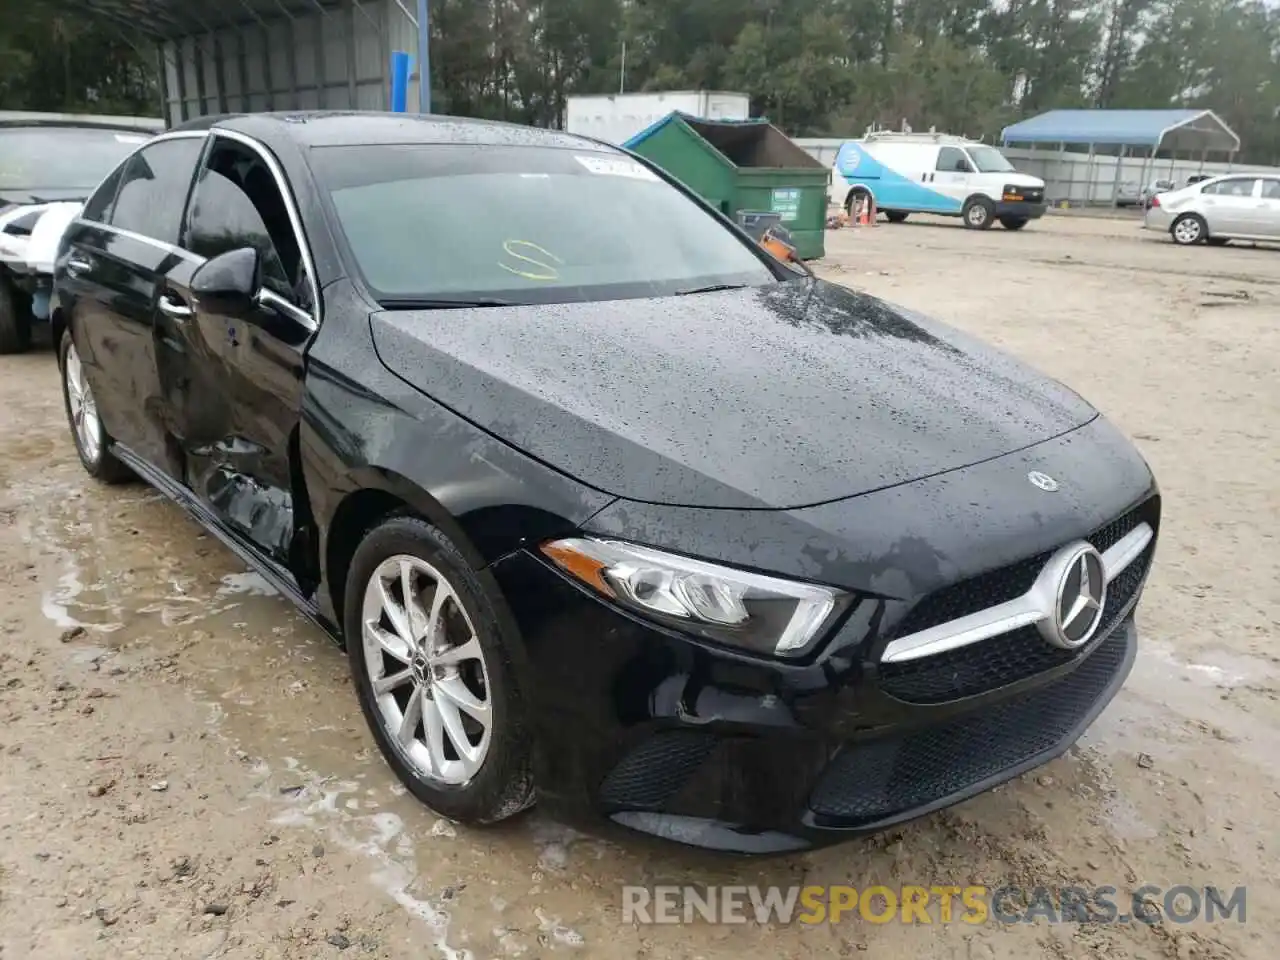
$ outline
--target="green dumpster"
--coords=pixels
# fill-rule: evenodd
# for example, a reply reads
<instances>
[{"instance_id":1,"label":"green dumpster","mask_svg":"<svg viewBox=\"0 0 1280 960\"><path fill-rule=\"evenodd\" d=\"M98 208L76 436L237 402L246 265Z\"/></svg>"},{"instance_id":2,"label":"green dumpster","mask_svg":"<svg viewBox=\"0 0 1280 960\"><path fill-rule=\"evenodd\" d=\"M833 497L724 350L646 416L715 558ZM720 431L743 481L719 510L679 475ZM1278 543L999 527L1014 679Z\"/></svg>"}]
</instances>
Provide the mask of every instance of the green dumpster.
<instances>
[{"instance_id":1,"label":"green dumpster","mask_svg":"<svg viewBox=\"0 0 1280 960\"><path fill-rule=\"evenodd\" d=\"M803 260L823 257L829 170L765 120L713 121L674 112L626 142L625 148L647 158L735 221L741 213L778 213Z\"/></svg>"}]
</instances>

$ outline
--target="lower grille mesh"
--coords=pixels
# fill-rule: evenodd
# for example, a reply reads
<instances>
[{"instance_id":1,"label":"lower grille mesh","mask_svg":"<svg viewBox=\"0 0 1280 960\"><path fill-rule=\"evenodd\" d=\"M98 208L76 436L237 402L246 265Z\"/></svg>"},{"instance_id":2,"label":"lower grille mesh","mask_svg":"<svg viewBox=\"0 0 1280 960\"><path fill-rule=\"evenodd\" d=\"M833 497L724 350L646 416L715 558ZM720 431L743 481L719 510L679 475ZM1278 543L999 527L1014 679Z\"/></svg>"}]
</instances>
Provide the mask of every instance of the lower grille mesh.
<instances>
[{"instance_id":1,"label":"lower grille mesh","mask_svg":"<svg viewBox=\"0 0 1280 960\"><path fill-rule=\"evenodd\" d=\"M849 826L875 822L961 793L1062 744L1089 715L1125 662L1130 633L1121 631L1104 642L1069 675L1028 694L955 721L922 730L902 738L846 747L830 764L810 797L810 808L818 815L839 819Z\"/></svg>"},{"instance_id":2,"label":"lower grille mesh","mask_svg":"<svg viewBox=\"0 0 1280 960\"><path fill-rule=\"evenodd\" d=\"M625 756L606 778L600 789L600 799L606 805L635 810L659 810L700 767L715 746L715 737L705 733L689 731L670 731L655 734Z\"/></svg>"}]
</instances>

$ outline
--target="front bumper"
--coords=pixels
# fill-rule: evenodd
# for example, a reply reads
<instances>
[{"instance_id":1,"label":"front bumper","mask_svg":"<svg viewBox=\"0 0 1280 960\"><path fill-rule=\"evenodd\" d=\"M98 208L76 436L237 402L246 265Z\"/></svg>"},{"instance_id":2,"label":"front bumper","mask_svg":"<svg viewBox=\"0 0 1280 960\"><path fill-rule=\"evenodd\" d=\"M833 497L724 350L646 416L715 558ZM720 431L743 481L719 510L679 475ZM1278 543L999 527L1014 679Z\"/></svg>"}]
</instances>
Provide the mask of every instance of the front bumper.
<instances>
[{"instance_id":1,"label":"front bumper","mask_svg":"<svg viewBox=\"0 0 1280 960\"><path fill-rule=\"evenodd\" d=\"M1001 218L1036 219L1043 217L1047 209L1046 202L1016 201L1008 201L1000 200L995 205L995 217Z\"/></svg>"},{"instance_id":2,"label":"front bumper","mask_svg":"<svg viewBox=\"0 0 1280 960\"><path fill-rule=\"evenodd\" d=\"M642 623L585 591L530 553L521 551L492 567L524 636L530 671L525 696L534 717L540 803L567 819L605 821L668 840L735 853L781 853L830 844L889 827L966 799L1059 755L1071 745L1111 700L1130 670L1138 641L1132 613L1150 562L1148 554L1100 637L1076 656L1036 665L1033 676L990 676L988 690L954 690L941 700L924 687L894 687L872 662L838 655L799 665L739 656ZM832 713L831 705L857 703L858 723Z\"/></svg>"}]
</instances>

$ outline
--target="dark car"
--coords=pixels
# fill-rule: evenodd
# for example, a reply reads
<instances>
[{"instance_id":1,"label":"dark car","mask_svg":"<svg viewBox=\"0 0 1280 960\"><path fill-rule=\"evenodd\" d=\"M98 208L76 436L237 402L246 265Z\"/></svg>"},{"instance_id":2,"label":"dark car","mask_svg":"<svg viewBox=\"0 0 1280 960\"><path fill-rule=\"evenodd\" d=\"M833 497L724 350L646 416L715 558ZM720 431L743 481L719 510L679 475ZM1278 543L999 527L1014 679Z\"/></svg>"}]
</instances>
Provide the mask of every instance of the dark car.
<instances>
[{"instance_id":1,"label":"dark car","mask_svg":"<svg viewBox=\"0 0 1280 960\"><path fill-rule=\"evenodd\" d=\"M66 235L57 266L57 317L67 409L85 469L109 483L136 473L175 499L347 648L360 704L389 765L418 798L443 815L473 824L503 820L534 802L692 844L750 853L796 849L883 828L968 797L1063 752L1104 707L1128 674L1137 644L1133 613L1152 559L1161 506L1152 474L1128 441L1075 393L938 322L796 272L648 163L599 143L551 131L428 116L303 114L219 118L147 144L110 177Z\"/></svg>"}]
</instances>

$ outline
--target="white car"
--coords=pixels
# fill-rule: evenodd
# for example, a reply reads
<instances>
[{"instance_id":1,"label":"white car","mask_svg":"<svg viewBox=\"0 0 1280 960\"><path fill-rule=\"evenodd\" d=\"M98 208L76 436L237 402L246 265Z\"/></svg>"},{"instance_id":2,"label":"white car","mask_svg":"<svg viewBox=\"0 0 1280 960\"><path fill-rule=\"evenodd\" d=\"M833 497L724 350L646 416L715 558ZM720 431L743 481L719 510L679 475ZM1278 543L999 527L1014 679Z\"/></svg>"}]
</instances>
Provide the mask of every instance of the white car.
<instances>
[{"instance_id":1,"label":"white car","mask_svg":"<svg viewBox=\"0 0 1280 960\"><path fill-rule=\"evenodd\" d=\"M996 147L942 134L871 133L861 140L845 142L839 150L829 180L829 201L848 210L870 195L878 211L885 213L890 222L901 222L914 212L961 217L968 228L985 229L997 221L1010 230L1020 229L1030 220L1043 216L1046 210L1044 180L1017 171Z\"/></svg>"},{"instance_id":2,"label":"white car","mask_svg":"<svg viewBox=\"0 0 1280 960\"><path fill-rule=\"evenodd\" d=\"M144 118L118 118L2 112L0 120L0 354L20 352L29 346L33 324L47 321L54 257L63 233L100 181L128 154L164 125Z\"/></svg>"},{"instance_id":3,"label":"white car","mask_svg":"<svg viewBox=\"0 0 1280 960\"><path fill-rule=\"evenodd\" d=\"M1227 174L1213 177L1155 196L1144 216L1144 228L1169 233L1176 244L1189 245L1204 242L1215 246L1235 240L1280 242L1280 174Z\"/></svg>"}]
</instances>

